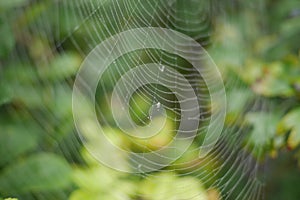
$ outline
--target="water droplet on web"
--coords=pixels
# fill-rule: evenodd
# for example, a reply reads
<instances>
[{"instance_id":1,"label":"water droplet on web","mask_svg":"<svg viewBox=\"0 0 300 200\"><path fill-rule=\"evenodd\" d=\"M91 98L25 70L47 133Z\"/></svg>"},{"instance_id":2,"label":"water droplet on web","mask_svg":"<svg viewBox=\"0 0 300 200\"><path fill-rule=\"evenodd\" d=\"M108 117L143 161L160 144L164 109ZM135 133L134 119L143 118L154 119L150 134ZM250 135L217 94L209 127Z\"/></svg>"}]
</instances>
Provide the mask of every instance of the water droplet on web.
<instances>
[{"instance_id":1,"label":"water droplet on web","mask_svg":"<svg viewBox=\"0 0 300 200\"><path fill-rule=\"evenodd\" d=\"M161 72L163 72L165 68L164 64L163 66L162 64L159 68Z\"/></svg>"},{"instance_id":2,"label":"water droplet on web","mask_svg":"<svg viewBox=\"0 0 300 200\"><path fill-rule=\"evenodd\" d=\"M156 105L156 108L159 109L161 105L161 103L159 101Z\"/></svg>"}]
</instances>

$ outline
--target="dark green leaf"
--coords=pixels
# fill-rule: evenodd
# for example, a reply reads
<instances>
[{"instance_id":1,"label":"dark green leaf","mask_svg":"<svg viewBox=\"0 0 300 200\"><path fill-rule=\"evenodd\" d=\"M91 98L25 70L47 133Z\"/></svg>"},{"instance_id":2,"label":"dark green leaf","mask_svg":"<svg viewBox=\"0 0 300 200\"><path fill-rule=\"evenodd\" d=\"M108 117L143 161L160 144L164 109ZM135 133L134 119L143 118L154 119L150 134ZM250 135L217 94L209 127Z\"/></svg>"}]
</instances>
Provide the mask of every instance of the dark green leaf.
<instances>
[{"instance_id":1,"label":"dark green leaf","mask_svg":"<svg viewBox=\"0 0 300 200\"><path fill-rule=\"evenodd\" d=\"M1 173L0 178L0 189L1 193L8 194L18 194L30 192L49 191L68 187L70 183L70 174L71 170L68 164L61 158L53 154L45 153L41 153L32 156L20 162L14 163L13 165L9 166Z\"/></svg>"}]
</instances>

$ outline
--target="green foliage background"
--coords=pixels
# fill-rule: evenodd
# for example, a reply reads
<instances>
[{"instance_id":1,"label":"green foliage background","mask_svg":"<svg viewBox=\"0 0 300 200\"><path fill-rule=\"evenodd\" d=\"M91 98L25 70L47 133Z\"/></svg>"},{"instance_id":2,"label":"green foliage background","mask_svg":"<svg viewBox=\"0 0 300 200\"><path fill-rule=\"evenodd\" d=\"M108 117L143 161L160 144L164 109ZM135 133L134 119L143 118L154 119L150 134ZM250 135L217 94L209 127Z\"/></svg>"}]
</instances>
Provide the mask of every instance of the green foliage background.
<instances>
[{"instance_id":1,"label":"green foliage background","mask_svg":"<svg viewBox=\"0 0 300 200\"><path fill-rule=\"evenodd\" d=\"M54 19L52 1L0 0L0 139L0 198L15 197L22 199L69 199L73 200L86 199L165 199L189 199L197 195L196 199L216 199L227 194L221 193L219 188L208 189L211 185L202 183L201 178L193 176L176 176L172 173L162 172L148 179L123 174L99 165L83 148L77 137L73 122L71 103L72 99L72 84L83 57L72 43L72 39L79 41L84 52L90 49L84 40L87 31L97 20L93 18L85 23L88 28L74 32L71 38L67 36L78 23L76 18L68 18L65 12L72 12L73 7L59 7L59 23ZM226 128L237 127L246 135L243 149L248 152L266 169L264 175L259 175L266 182L264 195L265 199L281 199L296 200L300 199L300 84L300 0L258 0L250 1L228 0L220 2L215 1L177 0L177 9L181 10L179 17L188 21L197 20L199 16L191 16L184 12L199 6L212 6L209 22L205 29L198 31L208 36L197 39L207 50L221 71L226 85L228 104ZM107 36L118 31L115 27L122 17L112 15L103 20L112 21L110 33L103 33ZM149 148L165 144L170 139L167 133L153 140ZM119 133L116 138L113 134L111 139L126 147L131 147L131 143ZM136 12L145 8L152 12L151 4L155 1L148 1L142 4L137 4ZM200 34L183 28L180 31L193 37ZM55 42L64 39L62 45L55 48L49 38ZM179 27L196 27L200 25L185 23ZM112 1L107 0L102 9L108 9ZM256 109L248 110L248 106L255 101ZM206 166L207 173L211 173L213 166ZM185 155L184 159L188 160L196 155ZM189 188L179 188L183 184L188 184ZM106 31L99 25L98 31ZM52 30L58 30L54 36ZM124 6L120 0L120 7ZM140 150L138 146L133 148Z\"/></svg>"}]
</instances>

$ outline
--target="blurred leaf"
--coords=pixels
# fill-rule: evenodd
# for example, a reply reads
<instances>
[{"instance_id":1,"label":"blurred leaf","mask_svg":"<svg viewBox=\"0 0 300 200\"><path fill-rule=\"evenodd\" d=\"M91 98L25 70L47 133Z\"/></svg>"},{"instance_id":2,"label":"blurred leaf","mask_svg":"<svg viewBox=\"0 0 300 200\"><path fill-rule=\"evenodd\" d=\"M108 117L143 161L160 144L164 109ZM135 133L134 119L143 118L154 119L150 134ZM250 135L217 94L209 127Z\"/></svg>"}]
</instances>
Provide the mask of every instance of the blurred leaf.
<instances>
[{"instance_id":1,"label":"blurred leaf","mask_svg":"<svg viewBox=\"0 0 300 200\"><path fill-rule=\"evenodd\" d=\"M185 199L206 200L208 199L207 194L200 181L195 178L191 177L185 177L177 178L176 174L168 173L163 173L159 174L154 174L143 181L139 188L139 192L142 199L163 200Z\"/></svg>"},{"instance_id":2,"label":"blurred leaf","mask_svg":"<svg viewBox=\"0 0 300 200\"><path fill-rule=\"evenodd\" d=\"M277 96L282 96L284 97L291 96L294 94L293 89L288 83L278 79L278 78L273 77L269 76L264 79L260 81L253 85L253 90L257 93L268 97Z\"/></svg>"},{"instance_id":3,"label":"blurred leaf","mask_svg":"<svg viewBox=\"0 0 300 200\"><path fill-rule=\"evenodd\" d=\"M154 151L161 148L166 146L170 142L172 141L174 130L175 130L174 125L170 119L166 119L166 123L165 123L163 128L156 134L152 137L144 139L134 138L131 139L133 148L136 150L141 152ZM152 122L151 126L156 130L160 127L161 123L159 123L165 119L162 117L155 117L152 121ZM132 130L132 133L134 133L137 135L142 135L137 133L142 131L138 128L134 130ZM143 132L142 134L146 135L150 135L154 133L149 133Z\"/></svg>"},{"instance_id":4,"label":"blurred leaf","mask_svg":"<svg viewBox=\"0 0 300 200\"><path fill-rule=\"evenodd\" d=\"M92 199L101 199L105 200L116 199L122 200L131 199L130 197L133 193L135 186L128 181L120 179L117 174L108 169L107 170L100 166L84 170L78 170L74 172L74 179L76 183L80 188L73 193L70 198L71 200Z\"/></svg>"},{"instance_id":5,"label":"blurred leaf","mask_svg":"<svg viewBox=\"0 0 300 200\"><path fill-rule=\"evenodd\" d=\"M292 96L294 93L293 87L290 83L289 74L289 70L288 66L287 66L282 63L276 62L277 63L272 63L268 65L264 65L262 73L258 80L252 85L253 90L257 93L268 97L280 96L287 97Z\"/></svg>"},{"instance_id":6,"label":"blurred leaf","mask_svg":"<svg viewBox=\"0 0 300 200\"><path fill-rule=\"evenodd\" d=\"M38 80L38 75L35 70L35 68L33 68L31 64L27 63L15 62L11 63L9 63L3 70L3 81L6 81L2 84L4 84L7 86L13 85L14 86L21 86L18 84L31 84L35 83L36 84Z\"/></svg>"},{"instance_id":7,"label":"blurred leaf","mask_svg":"<svg viewBox=\"0 0 300 200\"><path fill-rule=\"evenodd\" d=\"M109 200L113 199L124 200L131 200L130 196L134 194L135 188L137 186L128 180L124 179L126 174L119 172L101 165L87 152L84 152L84 156L86 160L87 160L89 164L89 168L78 168L74 169L73 174L73 179L77 186L80 188L76 190L71 194L70 200L92 199L99 200Z\"/></svg>"},{"instance_id":8,"label":"blurred leaf","mask_svg":"<svg viewBox=\"0 0 300 200\"><path fill-rule=\"evenodd\" d=\"M26 126L19 124L15 124L13 125L1 125L1 130L0 139L1 143L0 148L0 165L6 164L7 162L15 160L18 156L36 148L38 144L38 136L36 132L38 131L37 129L32 126L28 125Z\"/></svg>"},{"instance_id":9,"label":"blurred leaf","mask_svg":"<svg viewBox=\"0 0 300 200\"><path fill-rule=\"evenodd\" d=\"M221 199L221 195L219 191L217 189L213 188L214 189L210 189L207 191L208 195L208 200L220 200Z\"/></svg>"},{"instance_id":10,"label":"blurred leaf","mask_svg":"<svg viewBox=\"0 0 300 200\"><path fill-rule=\"evenodd\" d=\"M252 113L248 113L246 116L246 122L251 125L252 125L253 129L250 133L248 140L251 144L257 147L267 147L271 144L271 140L276 134L276 127L278 120L279 122L280 115L275 113L258 112L254 112Z\"/></svg>"},{"instance_id":11,"label":"blurred leaf","mask_svg":"<svg viewBox=\"0 0 300 200\"><path fill-rule=\"evenodd\" d=\"M8 9L11 8L25 5L29 0L0 0L0 8L4 9Z\"/></svg>"},{"instance_id":12,"label":"blurred leaf","mask_svg":"<svg viewBox=\"0 0 300 200\"><path fill-rule=\"evenodd\" d=\"M25 85L25 83L22 87L14 86L13 87L11 91L13 94L13 101L18 102L16 103L21 103L27 107L28 108L42 108L44 105L47 98L47 93L50 91L45 89L39 85L33 87L33 85Z\"/></svg>"},{"instance_id":13,"label":"blurred leaf","mask_svg":"<svg viewBox=\"0 0 300 200\"><path fill-rule=\"evenodd\" d=\"M71 169L65 161L61 158L53 154L45 153L39 153L19 162L14 163L14 164L9 166L1 172L0 177L0 189L1 193L6 194L18 194L32 192L44 191L48 191L65 188L70 185L70 175Z\"/></svg>"},{"instance_id":14,"label":"blurred leaf","mask_svg":"<svg viewBox=\"0 0 300 200\"><path fill-rule=\"evenodd\" d=\"M209 49L209 53L212 57L218 66L222 68L235 67L240 67L243 62L247 54L245 45L240 31L236 25L235 22L225 23L224 21L220 21L219 23L218 21L218 28L216 34L215 32L214 44L216 44Z\"/></svg>"},{"instance_id":15,"label":"blurred leaf","mask_svg":"<svg viewBox=\"0 0 300 200\"><path fill-rule=\"evenodd\" d=\"M241 119L242 117L241 115L245 112L250 101L251 102L252 101L254 96L253 95L251 91L247 88L238 88L240 89L235 89L227 92L227 103L228 103L226 119L226 123L230 125L231 124L235 124L237 120Z\"/></svg>"},{"instance_id":16,"label":"blurred leaf","mask_svg":"<svg viewBox=\"0 0 300 200\"><path fill-rule=\"evenodd\" d=\"M297 32L299 35L300 31L300 17L293 17L295 18L291 18L287 20L283 23L281 25L281 34L285 36L283 37L294 36Z\"/></svg>"},{"instance_id":17,"label":"blurred leaf","mask_svg":"<svg viewBox=\"0 0 300 200\"><path fill-rule=\"evenodd\" d=\"M5 57L10 53L13 48L15 44L15 42L14 35L10 26L7 21L4 21L4 19L0 18L0 36L1 34L0 41L0 58L4 58ZM0 8L1 6L1 2L9 2L11 1L1 0L0 1Z\"/></svg>"},{"instance_id":18,"label":"blurred leaf","mask_svg":"<svg viewBox=\"0 0 300 200\"><path fill-rule=\"evenodd\" d=\"M290 132L287 142L288 146L289 147L293 149L297 147L300 143L300 108L295 108L295 109L291 111L286 115L284 117L278 125L277 129L278 133L282 134L283 133L287 133L289 130Z\"/></svg>"},{"instance_id":19,"label":"blurred leaf","mask_svg":"<svg viewBox=\"0 0 300 200\"><path fill-rule=\"evenodd\" d=\"M253 59L249 59L245 61L245 66L237 70L237 72L243 81L247 83L249 85L253 84L256 81L260 79L263 74L263 64L261 61Z\"/></svg>"},{"instance_id":20,"label":"blurred leaf","mask_svg":"<svg viewBox=\"0 0 300 200\"><path fill-rule=\"evenodd\" d=\"M64 79L68 78L76 74L77 71L81 63L81 59L78 55L71 53L66 53L55 57L55 59L50 64L49 66L43 68L39 68L39 74L42 80L60 81Z\"/></svg>"},{"instance_id":21,"label":"blurred leaf","mask_svg":"<svg viewBox=\"0 0 300 200\"><path fill-rule=\"evenodd\" d=\"M11 101L12 97L12 95L9 91L8 88L2 86L4 85L2 84L0 80L0 85L1 83L0 88L0 106L7 103Z\"/></svg>"},{"instance_id":22,"label":"blurred leaf","mask_svg":"<svg viewBox=\"0 0 300 200\"><path fill-rule=\"evenodd\" d=\"M13 64L8 64L3 70L1 75L0 86L1 90L0 91L0 96L3 96L3 103L6 103L10 101L14 101L21 102L27 105L33 107L42 105L42 95L39 91L45 91L41 89L41 86L37 84L38 82L38 77L34 69L30 65L22 63L15 63Z\"/></svg>"},{"instance_id":23,"label":"blurred leaf","mask_svg":"<svg viewBox=\"0 0 300 200\"><path fill-rule=\"evenodd\" d=\"M46 96L45 102L49 111L50 112L54 114L57 120L66 120L70 118L72 118L72 88L66 83L60 83L56 85L51 85L54 87L51 87L49 92Z\"/></svg>"}]
</instances>

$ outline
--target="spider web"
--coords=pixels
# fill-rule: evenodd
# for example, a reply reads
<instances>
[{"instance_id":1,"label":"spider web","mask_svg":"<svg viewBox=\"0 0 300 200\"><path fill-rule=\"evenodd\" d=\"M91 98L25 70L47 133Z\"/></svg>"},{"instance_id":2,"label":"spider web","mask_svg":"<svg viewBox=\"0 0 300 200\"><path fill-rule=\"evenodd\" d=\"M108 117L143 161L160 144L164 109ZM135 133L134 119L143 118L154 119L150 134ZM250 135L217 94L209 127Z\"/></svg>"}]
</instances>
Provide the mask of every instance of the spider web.
<instances>
[{"instance_id":1,"label":"spider web","mask_svg":"<svg viewBox=\"0 0 300 200\"><path fill-rule=\"evenodd\" d=\"M214 43L210 39L213 35L212 19L216 12L222 12L213 1L193 0L149 0L145 1L139 0L71 0L67 1L46 1L45 5L37 1L33 1L16 12L25 13L29 7L36 6L38 18L27 27L19 27L20 32L45 38L51 48L47 50L49 54L39 59L40 63L32 63L37 66L49 62L50 57L58 52L62 54L75 47L76 51L84 58L99 44L108 38L124 31L142 27L160 27L175 30L191 37L204 47L208 47ZM264 170L252 155L251 151L260 152L260 146L253 146L245 141L247 131L239 129L237 116L235 120L224 127L221 136L212 151L203 158L195 157L187 161L177 161L169 166L159 169L152 173L132 174L147 179L160 176L158 172L175 172L174 176L182 177L191 176L199 178L207 189L215 188L219 190L221 199L263 199L263 184L258 176ZM168 66L180 72L189 81L197 96L201 112L197 136L193 144L194 148L188 149L187 154L198 153L210 120L210 98L207 92L207 86L201 75L187 61L176 54L148 48L142 50L128 53L111 64L99 82L96 96L97 102L96 107L99 123L106 127L118 128L111 114L103 113L106 108L110 107L112 90L120 78L130 70L136 66L148 63L157 63L161 65L160 72L154 74L150 71L144 70L145 76L155 77L158 81L164 73L172 75L172 71L163 66ZM167 119L175 124L168 130L171 135L176 134L181 118L181 110L180 103L170 89L154 84L148 84L139 89L130 100L129 112L136 123L142 125L146 125L156 118L149 113L149 108L153 105L167 110ZM80 157L77 147L81 141L75 136L71 138L71 145L65 146L61 143L60 150L72 163L72 159ZM247 86L243 85L234 77L228 77L225 83L225 90L248 90ZM247 101L242 112L248 112L262 109L259 98L251 101ZM126 138L136 145L139 153L145 153L153 151L146 142L141 144L131 137ZM74 80L74 76L69 80L59 83L65 85L65 91L70 91ZM45 126L45 122L33 113L29 114L41 127ZM53 120L58 120L54 111L45 108L44 112L48 115L53 115ZM174 73L175 87L180 87L180 78ZM19 58L18 52L12 56L12 58ZM27 50L20 48L17 50L22 53ZM141 99L147 106L141 107ZM196 195L187 199L199 199ZM140 79L133 74L133 79ZM189 185L181 185L183 189ZM232 100L229 95L227 101ZM129 81L128 86L133 85ZM133 149L126 149L133 152ZM53 138L54 142L58 138ZM44 84L48 84L46 80ZM49 131L45 128L45 132Z\"/></svg>"}]
</instances>

